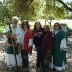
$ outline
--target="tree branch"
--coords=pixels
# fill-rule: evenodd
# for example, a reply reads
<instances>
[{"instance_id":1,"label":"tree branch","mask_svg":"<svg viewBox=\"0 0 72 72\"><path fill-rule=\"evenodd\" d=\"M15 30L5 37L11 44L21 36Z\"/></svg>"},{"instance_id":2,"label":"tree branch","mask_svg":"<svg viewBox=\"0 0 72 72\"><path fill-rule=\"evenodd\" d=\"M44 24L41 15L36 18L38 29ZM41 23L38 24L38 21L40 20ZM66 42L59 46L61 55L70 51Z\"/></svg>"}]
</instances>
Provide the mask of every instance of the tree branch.
<instances>
[{"instance_id":1,"label":"tree branch","mask_svg":"<svg viewBox=\"0 0 72 72\"><path fill-rule=\"evenodd\" d=\"M57 1L63 5L64 7L65 8L70 11L72 12L72 8L68 7L62 0L55 0Z\"/></svg>"}]
</instances>

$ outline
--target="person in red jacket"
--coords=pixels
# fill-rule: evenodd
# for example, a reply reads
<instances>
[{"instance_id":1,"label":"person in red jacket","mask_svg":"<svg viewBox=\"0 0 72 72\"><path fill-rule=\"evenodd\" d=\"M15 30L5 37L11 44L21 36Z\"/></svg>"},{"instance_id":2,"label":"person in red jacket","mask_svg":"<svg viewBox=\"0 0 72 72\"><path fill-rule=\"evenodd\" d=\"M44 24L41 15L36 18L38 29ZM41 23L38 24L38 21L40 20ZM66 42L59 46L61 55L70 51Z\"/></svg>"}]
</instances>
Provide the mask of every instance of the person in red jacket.
<instances>
[{"instance_id":1,"label":"person in red jacket","mask_svg":"<svg viewBox=\"0 0 72 72\"><path fill-rule=\"evenodd\" d=\"M28 68L29 64L28 54L30 54L28 53L32 54L32 50L33 42L33 35L31 30L29 26L28 20L24 20L22 24L22 30L23 28L22 36L23 34L22 38L23 36L22 41L22 54L21 52L22 58L22 64L23 68Z\"/></svg>"}]
</instances>

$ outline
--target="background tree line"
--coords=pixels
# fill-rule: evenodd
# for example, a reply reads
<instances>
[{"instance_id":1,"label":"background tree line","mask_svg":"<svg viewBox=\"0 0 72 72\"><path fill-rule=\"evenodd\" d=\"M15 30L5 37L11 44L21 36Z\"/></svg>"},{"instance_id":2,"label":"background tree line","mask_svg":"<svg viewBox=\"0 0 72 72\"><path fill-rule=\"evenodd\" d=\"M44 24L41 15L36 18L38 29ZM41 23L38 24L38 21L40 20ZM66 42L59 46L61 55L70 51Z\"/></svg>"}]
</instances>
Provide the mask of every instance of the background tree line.
<instances>
[{"instance_id":1,"label":"background tree line","mask_svg":"<svg viewBox=\"0 0 72 72\"><path fill-rule=\"evenodd\" d=\"M43 19L52 19L50 20L55 19L64 19L69 18L67 19L72 19L72 1L67 3L63 2L63 0L3 0L3 2L0 1L0 25L4 23L1 22L7 21L11 21L12 16L15 16L13 15L20 17L21 20L26 19L30 20Z\"/></svg>"}]
</instances>

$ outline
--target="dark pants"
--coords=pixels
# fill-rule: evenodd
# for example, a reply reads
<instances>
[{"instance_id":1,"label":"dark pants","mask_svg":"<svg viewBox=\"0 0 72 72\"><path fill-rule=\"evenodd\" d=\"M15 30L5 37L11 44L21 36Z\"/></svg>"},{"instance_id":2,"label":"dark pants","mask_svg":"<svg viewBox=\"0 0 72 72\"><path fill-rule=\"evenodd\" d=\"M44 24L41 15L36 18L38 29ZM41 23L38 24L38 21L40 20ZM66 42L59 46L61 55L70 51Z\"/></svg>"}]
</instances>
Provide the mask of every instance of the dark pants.
<instances>
[{"instance_id":1,"label":"dark pants","mask_svg":"<svg viewBox=\"0 0 72 72\"><path fill-rule=\"evenodd\" d=\"M39 47L36 47L37 54L37 58L36 67L40 67L41 63L40 57L41 53L41 46L37 46Z\"/></svg>"},{"instance_id":2,"label":"dark pants","mask_svg":"<svg viewBox=\"0 0 72 72\"><path fill-rule=\"evenodd\" d=\"M61 71L59 71L55 69L55 72L63 72L63 70Z\"/></svg>"},{"instance_id":3,"label":"dark pants","mask_svg":"<svg viewBox=\"0 0 72 72\"><path fill-rule=\"evenodd\" d=\"M25 51L23 49L21 53L22 59L22 64L23 68L28 68L29 64L28 53L25 53Z\"/></svg>"}]
</instances>

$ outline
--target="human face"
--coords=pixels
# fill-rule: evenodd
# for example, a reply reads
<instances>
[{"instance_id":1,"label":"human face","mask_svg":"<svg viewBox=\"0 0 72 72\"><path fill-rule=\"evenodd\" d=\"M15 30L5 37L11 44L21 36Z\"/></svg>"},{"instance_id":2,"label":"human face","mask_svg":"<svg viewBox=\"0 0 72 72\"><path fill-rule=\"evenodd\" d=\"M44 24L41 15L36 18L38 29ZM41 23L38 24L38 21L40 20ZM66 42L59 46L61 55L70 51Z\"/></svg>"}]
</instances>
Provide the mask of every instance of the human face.
<instances>
[{"instance_id":1,"label":"human face","mask_svg":"<svg viewBox=\"0 0 72 72\"><path fill-rule=\"evenodd\" d=\"M40 29L40 22L37 22L36 24L36 28L39 29Z\"/></svg>"},{"instance_id":2,"label":"human face","mask_svg":"<svg viewBox=\"0 0 72 72\"><path fill-rule=\"evenodd\" d=\"M44 26L44 31L47 32L48 31L46 26Z\"/></svg>"},{"instance_id":3,"label":"human face","mask_svg":"<svg viewBox=\"0 0 72 72\"><path fill-rule=\"evenodd\" d=\"M24 21L23 24L24 29L27 29L27 22Z\"/></svg>"},{"instance_id":4,"label":"human face","mask_svg":"<svg viewBox=\"0 0 72 72\"><path fill-rule=\"evenodd\" d=\"M55 24L54 27L55 30L59 30L59 24Z\"/></svg>"},{"instance_id":5,"label":"human face","mask_svg":"<svg viewBox=\"0 0 72 72\"><path fill-rule=\"evenodd\" d=\"M16 19L12 19L12 24L15 24L13 25L17 24L18 20Z\"/></svg>"}]
</instances>

